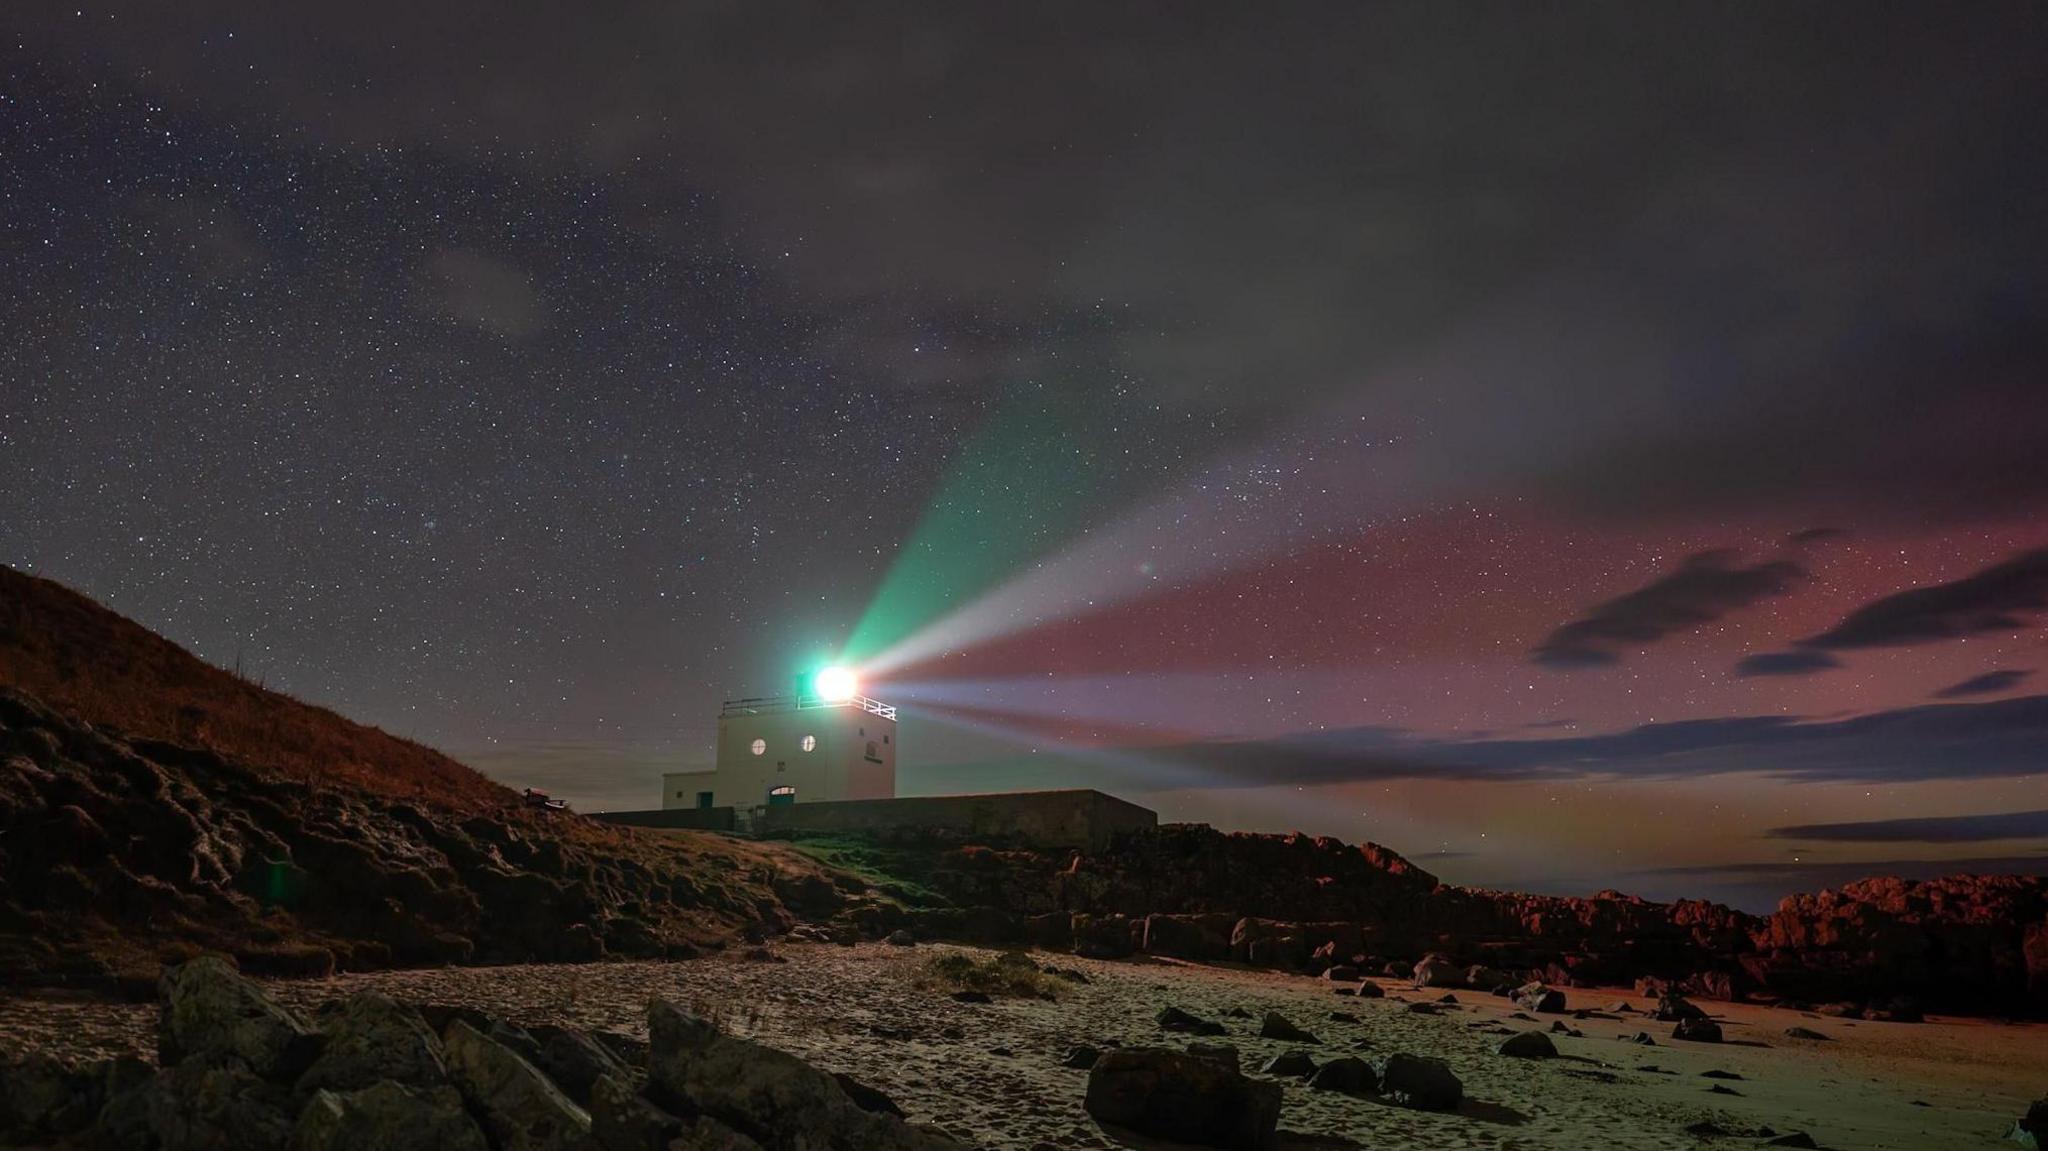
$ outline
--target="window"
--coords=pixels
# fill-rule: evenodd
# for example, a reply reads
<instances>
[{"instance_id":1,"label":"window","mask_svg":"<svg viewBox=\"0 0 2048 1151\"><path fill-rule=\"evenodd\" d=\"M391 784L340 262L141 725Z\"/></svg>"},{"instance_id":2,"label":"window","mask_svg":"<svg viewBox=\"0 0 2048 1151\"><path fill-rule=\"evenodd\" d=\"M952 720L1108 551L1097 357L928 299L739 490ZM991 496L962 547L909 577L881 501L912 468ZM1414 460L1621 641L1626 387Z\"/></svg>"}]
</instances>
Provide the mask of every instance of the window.
<instances>
[{"instance_id":1,"label":"window","mask_svg":"<svg viewBox=\"0 0 2048 1151\"><path fill-rule=\"evenodd\" d=\"M889 744L891 737L886 733L883 738L883 744Z\"/></svg>"},{"instance_id":2,"label":"window","mask_svg":"<svg viewBox=\"0 0 2048 1151\"><path fill-rule=\"evenodd\" d=\"M801 750L808 752L815 750L817 741L815 736L807 734L803 736L800 742Z\"/></svg>"},{"instance_id":3,"label":"window","mask_svg":"<svg viewBox=\"0 0 2048 1151\"><path fill-rule=\"evenodd\" d=\"M866 753L865 758L872 762L881 762L877 745L873 740L866 743Z\"/></svg>"},{"instance_id":4,"label":"window","mask_svg":"<svg viewBox=\"0 0 2048 1151\"><path fill-rule=\"evenodd\" d=\"M756 756L765 754L767 744L764 739L756 738L751 745L751 753Z\"/></svg>"}]
</instances>

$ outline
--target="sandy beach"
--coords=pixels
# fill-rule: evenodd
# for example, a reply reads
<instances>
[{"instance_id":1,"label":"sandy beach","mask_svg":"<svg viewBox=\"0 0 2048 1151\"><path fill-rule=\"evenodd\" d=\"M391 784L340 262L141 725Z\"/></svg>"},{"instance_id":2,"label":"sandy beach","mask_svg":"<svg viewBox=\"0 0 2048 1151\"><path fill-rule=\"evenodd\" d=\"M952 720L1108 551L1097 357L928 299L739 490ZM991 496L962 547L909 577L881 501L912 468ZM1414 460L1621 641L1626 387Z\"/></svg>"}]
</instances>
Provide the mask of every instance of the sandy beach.
<instances>
[{"instance_id":1,"label":"sandy beach","mask_svg":"<svg viewBox=\"0 0 2048 1151\"><path fill-rule=\"evenodd\" d=\"M461 1003L526 1023L550 1022L644 1034L645 1001L661 996L717 1012L728 1027L863 1079L891 1094L911 1117L937 1124L974 1145L995 1149L1094 1148L1152 1145L1099 1127L1081 1109L1086 1072L1059 1066L1072 1045L1181 1045L1185 1037L1161 1033L1153 1017L1168 1004L1223 1023L1249 1072L1283 1051L1306 1049L1317 1059L1404 1051L1443 1058L1464 1082L1467 1100L1456 1114L1423 1113L1288 1083L1280 1125L1288 1145L1390 1148L1673 1148L1700 1144L1687 1126L1710 1122L1741 1143L1763 1130L1809 1133L1819 1146L1849 1149L1957 1149L1992 1146L2048 1083L2048 1025L1941 1018L1918 1024L1845 1021L1755 1005L1704 1004L1723 1024L1725 1043L1697 1044L1669 1039L1671 1027L1632 1015L1519 1019L1508 1000L1466 991L1436 1014L1411 1013L1408 1005L1440 995L1392 987L1384 1000L1340 996L1321 980L1264 972L1157 962L1103 962L1041 954L1039 960L1083 974L1055 1002L1009 999L974 1005L916 985L920 964L952 947L788 943L777 948L781 964L720 956L689 962L419 970L267 983L280 1000L303 1008L368 987L414 1001ZM152 1049L156 1008L45 997L0 1001L0 1043L80 1056ZM1554 1034L1558 1058L1524 1061L1493 1052L1509 1030L1549 1029L1560 1020L1581 1035ZM1259 1020L1268 1009L1315 1033L1320 1043L1308 1045L1259 1038ZM1634 998L1627 989L1569 989L1569 1008L1601 1010ZM1825 1041L1787 1038L1791 1026L1828 1035ZM1655 1047L1626 1041L1648 1031Z\"/></svg>"}]
</instances>

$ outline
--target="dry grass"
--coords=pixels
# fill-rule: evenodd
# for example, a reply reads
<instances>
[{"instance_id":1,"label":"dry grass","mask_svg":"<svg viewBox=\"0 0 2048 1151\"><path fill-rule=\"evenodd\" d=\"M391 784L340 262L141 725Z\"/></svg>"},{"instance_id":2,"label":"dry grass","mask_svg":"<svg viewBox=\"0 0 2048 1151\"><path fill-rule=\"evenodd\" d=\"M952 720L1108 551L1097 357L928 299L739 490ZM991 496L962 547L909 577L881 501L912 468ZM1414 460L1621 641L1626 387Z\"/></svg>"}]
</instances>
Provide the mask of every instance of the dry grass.
<instances>
[{"instance_id":1,"label":"dry grass","mask_svg":"<svg viewBox=\"0 0 2048 1151\"><path fill-rule=\"evenodd\" d=\"M978 959L968 952L948 951L928 958L920 966L915 982L922 989L946 993L977 992L994 997L1026 998L1050 1000L1058 998L1060 981L1043 972L1030 957L1020 952L1001 953Z\"/></svg>"},{"instance_id":2,"label":"dry grass","mask_svg":"<svg viewBox=\"0 0 2048 1151\"><path fill-rule=\"evenodd\" d=\"M140 738L204 748L311 782L338 783L443 807L498 807L514 799L508 790L439 752L264 688L207 663L143 627L54 582L0 566L0 686L16 688L78 718Z\"/></svg>"}]
</instances>

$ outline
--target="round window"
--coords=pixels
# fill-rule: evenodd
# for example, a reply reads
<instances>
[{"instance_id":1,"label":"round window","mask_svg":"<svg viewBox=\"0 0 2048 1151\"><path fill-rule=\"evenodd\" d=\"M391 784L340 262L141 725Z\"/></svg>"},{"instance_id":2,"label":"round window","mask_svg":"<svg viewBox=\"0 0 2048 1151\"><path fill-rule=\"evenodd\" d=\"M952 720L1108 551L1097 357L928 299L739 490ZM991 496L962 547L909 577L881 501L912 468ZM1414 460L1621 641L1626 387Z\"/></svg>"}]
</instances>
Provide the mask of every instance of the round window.
<instances>
[{"instance_id":1,"label":"round window","mask_svg":"<svg viewBox=\"0 0 2048 1151\"><path fill-rule=\"evenodd\" d=\"M804 735L801 740L801 749L806 752L815 750L817 741L814 735Z\"/></svg>"},{"instance_id":2,"label":"round window","mask_svg":"<svg viewBox=\"0 0 2048 1151\"><path fill-rule=\"evenodd\" d=\"M764 739L756 738L751 745L751 751L753 755L759 756L764 754L766 750L766 743Z\"/></svg>"}]
</instances>

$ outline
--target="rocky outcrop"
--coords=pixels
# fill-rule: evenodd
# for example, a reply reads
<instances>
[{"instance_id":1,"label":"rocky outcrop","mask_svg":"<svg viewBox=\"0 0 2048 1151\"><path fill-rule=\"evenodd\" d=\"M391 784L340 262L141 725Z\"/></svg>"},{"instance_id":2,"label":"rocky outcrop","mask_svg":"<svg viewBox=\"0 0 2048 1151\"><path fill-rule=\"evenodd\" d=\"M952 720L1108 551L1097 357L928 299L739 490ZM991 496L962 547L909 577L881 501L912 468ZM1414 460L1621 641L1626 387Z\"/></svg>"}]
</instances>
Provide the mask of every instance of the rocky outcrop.
<instances>
[{"instance_id":1,"label":"rocky outcrop","mask_svg":"<svg viewBox=\"0 0 2048 1151\"><path fill-rule=\"evenodd\" d=\"M779 930L791 921L778 890L818 908L830 902L849 917L880 905L862 882L782 850L712 839L695 844L522 809L508 791L498 807L455 807L427 790L404 798L339 782L308 782L267 764L115 732L80 722L20 693L0 687L0 872L41 876L42 882L0 885L0 986L32 982L145 994L161 966L207 950L232 954L243 968L263 973L323 975L335 970L450 963L594 960L609 957L688 957L750 923Z\"/></svg>"},{"instance_id":2,"label":"rocky outcrop","mask_svg":"<svg viewBox=\"0 0 2048 1151\"><path fill-rule=\"evenodd\" d=\"M862 1108L836 1078L791 1055L722 1032L709 1020L657 1000L649 1011L649 1092L656 1102L716 1121L774 1151L808 1151L817 1147L853 1151L948 1151L958 1144L934 1130L910 1124L894 1114Z\"/></svg>"},{"instance_id":3,"label":"rocky outcrop","mask_svg":"<svg viewBox=\"0 0 2048 1151\"><path fill-rule=\"evenodd\" d=\"M2048 1012L2048 876L1955 876L1934 880L1869 879L1812 894L1789 896L1756 934L1756 955L1746 967L1762 984L1783 995L1811 1002L1842 1001L1885 1004L1904 995L1927 1005L2008 1015Z\"/></svg>"},{"instance_id":4,"label":"rocky outcrop","mask_svg":"<svg viewBox=\"0 0 2048 1151\"><path fill-rule=\"evenodd\" d=\"M711 1023L659 1002L650 1011L650 1043L549 1027L530 1032L466 1009L421 1010L371 994L324 1006L305 1020L285 1010L225 963L206 957L168 973L161 1005L164 1063L159 1069L127 1057L76 1067L39 1055L0 1061L0 1146L68 1146L194 1151L671 1151L676 1148L736 1151L949 1151L958 1145L941 1133L908 1123L883 1093L782 1052L723 1034ZM546 1067L577 1076L602 1068L582 1089L587 1110ZM428 1014L444 1023L436 1036Z\"/></svg>"},{"instance_id":5,"label":"rocky outcrop","mask_svg":"<svg viewBox=\"0 0 2048 1151\"><path fill-rule=\"evenodd\" d=\"M1161 1048L1132 1048L1109 1051L1089 1071L1084 1107L1098 1121L1160 1139L1247 1151L1258 1151L1273 1144L1282 1097L1281 1085L1249 1079L1228 1063Z\"/></svg>"}]
</instances>

